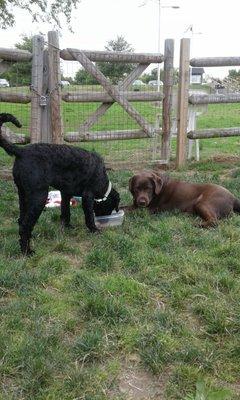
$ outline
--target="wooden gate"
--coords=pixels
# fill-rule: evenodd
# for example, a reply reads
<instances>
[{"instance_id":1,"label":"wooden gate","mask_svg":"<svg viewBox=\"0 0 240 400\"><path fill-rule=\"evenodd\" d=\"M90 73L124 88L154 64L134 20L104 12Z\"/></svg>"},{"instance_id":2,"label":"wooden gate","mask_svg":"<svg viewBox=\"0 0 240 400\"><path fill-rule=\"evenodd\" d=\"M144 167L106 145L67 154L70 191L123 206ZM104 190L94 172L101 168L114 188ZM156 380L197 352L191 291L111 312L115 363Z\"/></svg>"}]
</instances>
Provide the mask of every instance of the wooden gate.
<instances>
[{"instance_id":1,"label":"wooden gate","mask_svg":"<svg viewBox=\"0 0 240 400\"><path fill-rule=\"evenodd\" d=\"M170 141L173 77L173 62L174 44L172 39L166 39L164 55L143 53L97 51L87 51L69 48L60 51L57 32L48 32L47 44L41 35L34 36L32 52L15 49L0 49L0 73L4 71L14 62L32 61L32 71L30 91L26 93L25 88L22 93L11 88L11 91L0 91L0 101L12 103L30 103L30 139L31 143L44 142L61 143L65 140L69 142L86 142L133 139L161 138L161 150L157 149L158 154L157 158L159 162L168 163L170 155ZM78 61L92 77L96 79L103 91L88 92L79 90L78 92L67 92L61 91L60 60L67 60ZM80 125L77 132L64 134L61 104L62 101L67 102L100 103L96 110L89 115ZM97 131L92 129L99 119L111 108L114 103L118 104L139 127L138 129L113 130ZM164 63L164 79L162 92L154 91L141 91L137 92L130 89L133 83L146 69L152 63ZM115 85L103 74L94 62L101 62L124 63L136 64L135 68L122 81ZM148 121L136 108L133 104L135 102L162 102L162 127ZM23 136L10 135L9 137L14 141L25 143L29 140L29 135Z\"/></svg>"},{"instance_id":2,"label":"wooden gate","mask_svg":"<svg viewBox=\"0 0 240 400\"><path fill-rule=\"evenodd\" d=\"M157 54L92 51L87 51L69 48L65 49L60 52L60 57L65 60L72 61L78 61L91 76L95 78L104 90L104 92L97 92L62 93L62 99L66 102L101 102L97 109L79 126L78 132L70 133L66 134L64 138L70 142L81 142L111 140L136 139L151 138L156 135L162 134L162 142L161 155L157 156L162 163L168 163L170 155L170 137L172 97L173 77L173 59L174 45L173 40L170 39L165 41L165 55ZM90 129L106 112L115 102L139 125L139 129L135 130L101 131L91 131ZM150 92L136 92L128 90L132 84L143 72L151 63L162 63L164 60L164 81L163 92L152 91ZM110 80L106 77L94 63L95 61L99 62L128 63L133 63L137 64L133 71L120 82L116 85L112 84ZM151 102L156 101L163 101L163 106L162 129L151 124L141 115L131 103L137 101Z\"/></svg>"}]
</instances>

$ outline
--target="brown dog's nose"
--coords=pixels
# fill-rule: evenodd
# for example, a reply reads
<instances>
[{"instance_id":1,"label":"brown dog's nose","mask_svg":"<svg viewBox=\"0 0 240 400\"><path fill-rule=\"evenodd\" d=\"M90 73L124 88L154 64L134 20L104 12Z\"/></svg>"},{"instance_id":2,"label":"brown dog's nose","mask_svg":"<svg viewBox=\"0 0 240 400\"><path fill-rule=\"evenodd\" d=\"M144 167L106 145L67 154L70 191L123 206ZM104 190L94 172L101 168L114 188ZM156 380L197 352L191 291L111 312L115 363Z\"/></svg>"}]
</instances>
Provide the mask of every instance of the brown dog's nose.
<instances>
[{"instance_id":1,"label":"brown dog's nose","mask_svg":"<svg viewBox=\"0 0 240 400\"><path fill-rule=\"evenodd\" d=\"M147 203L148 202L144 199L139 199L138 201L138 205L141 207L146 207Z\"/></svg>"}]
</instances>

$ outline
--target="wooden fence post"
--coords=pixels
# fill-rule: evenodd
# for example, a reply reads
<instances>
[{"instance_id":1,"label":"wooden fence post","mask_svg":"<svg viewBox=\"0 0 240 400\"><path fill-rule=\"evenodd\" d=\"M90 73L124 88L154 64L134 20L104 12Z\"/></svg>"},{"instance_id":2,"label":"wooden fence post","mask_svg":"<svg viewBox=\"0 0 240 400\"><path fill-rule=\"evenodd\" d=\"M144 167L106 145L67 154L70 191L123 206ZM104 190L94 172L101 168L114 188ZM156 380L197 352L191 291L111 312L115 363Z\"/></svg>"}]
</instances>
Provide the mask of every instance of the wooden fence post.
<instances>
[{"instance_id":1,"label":"wooden fence post","mask_svg":"<svg viewBox=\"0 0 240 400\"><path fill-rule=\"evenodd\" d=\"M173 39L165 39L164 62L164 73L163 92L164 96L163 100L162 117L162 138L161 155L161 159L169 161L170 155L170 149L171 127L172 105L173 78L173 69L174 47L174 43Z\"/></svg>"},{"instance_id":2,"label":"wooden fence post","mask_svg":"<svg viewBox=\"0 0 240 400\"><path fill-rule=\"evenodd\" d=\"M50 107L51 118L52 134L52 142L58 144L63 143L63 127L61 115L61 90L60 85L61 81L60 62L60 55L58 35L56 31L49 31L48 34L48 44L49 66L49 85Z\"/></svg>"},{"instance_id":3,"label":"wooden fence post","mask_svg":"<svg viewBox=\"0 0 240 400\"><path fill-rule=\"evenodd\" d=\"M32 46L32 77L31 88L32 92L31 103L31 120L30 139L31 143L36 143L41 141L41 114L40 97L42 93L43 71L43 57L44 43L44 39L41 35L37 35L33 37Z\"/></svg>"},{"instance_id":4,"label":"wooden fence post","mask_svg":"<svg viewBox=\"0 0 240 400\"><path fill-rule=\"evenodd\" d=\"M185 38L181 39L180 56L179 78L178 99L178 106L177 129L177 153L176 166L180 167L184 165L186 161L186 146L187 136L188 114L188 108L189 86L189 81L190 75L189 71L190 53L190 39Z\"/></svg>"},{"instance_id":5,"label":"wooden fence post","mask_svg":"<svg viewBox=\"0 0 240 400\"><path fill-rule=\"evenodd\" d=\"M51 117L50 102L50 98L48 97L49 87L49 58L48 49L44 49L43 60L43 80L42 93L44 97L45 95L46 101L46 106L42 107L42 114L41 133L41 141L45 143L52 143L52 132Z\"/></svg>"}]
</instances>

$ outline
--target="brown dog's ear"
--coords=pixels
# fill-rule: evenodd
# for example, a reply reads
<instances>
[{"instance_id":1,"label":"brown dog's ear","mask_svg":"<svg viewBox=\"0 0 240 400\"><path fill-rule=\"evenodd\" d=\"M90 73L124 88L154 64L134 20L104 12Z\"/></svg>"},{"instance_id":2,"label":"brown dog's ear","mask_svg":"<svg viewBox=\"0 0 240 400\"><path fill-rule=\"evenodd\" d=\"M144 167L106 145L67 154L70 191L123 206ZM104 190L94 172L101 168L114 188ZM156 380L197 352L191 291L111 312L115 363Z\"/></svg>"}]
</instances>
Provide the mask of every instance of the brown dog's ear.
<instances>
[{"instance_id":1,"label":"brown dog's ear","mask_svg":"<svg viewBox=\"0 0 240 400\"><path fill-rule=\"evenodd\" d=\"M158 175L154 173L153 174L152 172L151 177L154 183L155 187L155 194L158 195L160 194L163 184L163 180L162 180L161 176Z\"/></svg>"},{"instance_id":2,"label":"brown dog's ear","mask_svg":"<svg viewBox=\"0 0 240 400\"><path fill-rule=\"evenodd\" d=\"M132 194L133 192L133 187L134 175L133 177L129 179L129 189Z\"/></svg>"}]
</instances>

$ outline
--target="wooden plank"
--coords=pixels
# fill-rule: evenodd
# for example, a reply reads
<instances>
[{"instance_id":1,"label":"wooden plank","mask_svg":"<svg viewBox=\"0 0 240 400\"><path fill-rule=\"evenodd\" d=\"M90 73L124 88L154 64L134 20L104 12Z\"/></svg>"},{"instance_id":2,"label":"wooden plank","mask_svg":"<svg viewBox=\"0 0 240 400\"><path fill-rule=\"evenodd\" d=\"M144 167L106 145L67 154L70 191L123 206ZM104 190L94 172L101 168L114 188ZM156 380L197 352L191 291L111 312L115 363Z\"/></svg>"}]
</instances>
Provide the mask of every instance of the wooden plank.
<instances>
[{"instance_id":1,"label":"wooden plank","mask_svg":"<svg viewBox=\"0 0 240 400\"><path fill-rule=\"evenodd\" d=\"M188 104L189 82L190 78L189 67L190 43L190 39L186 38L181 39L180 55L179 81L178 94L178 118L177 129L178 133L177 140L177 153L176 166L180 167L184 165L186 161L186 148L187 134L188 112Z\"/></svg>"},{"instance_id":2,"label":"wooden plank","mask_svg":"<svg viewBox=\"0 0 240 400\"><path fill-rule=\"evenodd\" d=\"M173 70L174 48L174 40L170 39L165 40L164 63L164 71L163 88L163 92L164 98L163 98L162 121L162 138L161 155L161 159L165 159L169 161L170 157L170 148L171 126L172 104L173 80Z\"/></svg>"},{"instance_id":3,"label":"wooden plank","mask_svg":"<svg viewBox=\"0 0 240 400\"><path fill-rule=\"evenodd\" d=\"M61 116L61 94L60 85L61 79L60 64L60 60L59 41L57 32L51 30L48 34L48 44L49 66L49 84L50 106L51 114L52 136L52 142L58 144L63 143L63 126Z\"/></svg>"},{"instance_id":4,"label":"wooden plank","mask_svg":"<svg viewBox=\"0 0 240 400\"><path fill-rule=\"evenodd\" d=\"M37 35L33 37L32 44L33 53L32 62L32 77L31 86L32 90L31 103L31 120L30 137L31 143L37 143L41 141L41 115L40 96L42 92L43 72L43 60L44 40L43 36Z\"/></svg>"},{"instance_id":5,"label":"wooden plank","mask_svg":"<svg viewBox=\"0 0 240 400\"><path fill-rule=\"evenodd\" d=\"M83 66L91 75L95 77L96 80L103 86L106 91L117 103L121 105L124 110L137 122L148 135L150 138L153 133L153 128L141 115L120 93L119 89L113 86L109 80L102 73L85 55L82 51L77 53L72 52L72 54ZM69 49L70 53L72 51Z\"/></svg>"},{"instance_id":6,"label":"wooden plank","mask_svg":"<svg viewBox=\"0 0 240 400\"><path fill-rule=\"evenodd\" d=\"M89 131L91 127L92 126L100 119L111 106L114 103L110 102L112 103L104 103L99 106L93 113L89 115L87 119L80 125L79 129L79 133Z\"/></svg>"},{"instance_id":7,"label":"wooden plank","mask_svg":"<svg viewBox=\"0 0 240 400\"><path fill-rule=\"evenodd\" d=\"M141 63L141 64L148 63L148 64L153 63L160 63L164 61L164 56L160 54L146 53L140 53L122 52L116 51L112 52L104 51L99 51L81 50L72 48L68 48L60 51L60 57L65 60L75 61L75 54L80 54L84 53L87 58L91 61L104 62L108 62Z\"/></svg>"},{"instance_id":8,"label":"wooden plank","mask_svg":"<svg viewBox=\"0 0 240 400\"><path fill-rule=\"evenodd\" d=\"M52 134L51 117L50 100L48 96L46 95L48 94L49 82L49 58L48 49L44 49L43 60L43 79L42 94L46 96L47 96L47 106L42 107L42 114L41 135L41 141L45 143L51 143L52 141Z\"/></svg>"},{"instance_id":9,"label":"wooden plank","mask_svg":"<svg viewBox=\"0 0 240 400\"><path fill-rule=\"evenodd\" d=\"M239 103L240 101L240 93L230 93L228 94L209 94L211 95L205 94L193 94L189 96L189 103L194 105L207 104L229 103Z\"/></svg>"},{"instance_id":10,"label":"wooden plank","mask_svg":"<svg viewBox=\"0 0 240 400\"><path fill-rule=\"evenodd\" d=\"M2 128L2 136L7 140L12 143L17 144L24 144L29 143L30 139L29 137L28 137L24 134L15 133L11 131L8 127L4 126Z\"/></svg>"},{"instance_id":11,"label":"wooden plank","mask_svg":"<svg viewBox=\"0 0 240 400\"><path fill-rule=\"evenodd\" d=\"M121 130L117 131L108 131L86 132L81 132L83 133L76 132L72 132L65 135L64 139L68 142L87 142L98 141L121 140L126 140L133 139L148 138L148 135L142 130ZM160 129L157 133L161 133Z\"/></svg>"},{"instance_id":12,"label":"wooden plank","mask_svg":"<svg viewBox=\"0 0 240 400\"><path fill-rule=\"evenodd\" d=\"M123 81L118 84L119 89L125 91L145 70L150 64L151 63L140 63L125 77Z\"/></svg>"},{"instance_id":13,"label":"wooden plank","mask_svg":"<svg viewBox=\"0 0 240 400\"><path fill-rule=\"evenodd\" d=\"M113 104L111 96L103 92L66 92L62 94L62 100L66 102L96 102L109 103ZM141 92L133 92L135 91L124 92L120 90L120 95L125 95L128 101L134 102L161 101L163 98L163 94L160 92L155 91L155 92L151 91Z\"/></svg>"},{"instance_id":14,"label":"wooden plank","mask_svg":"<svg viewBox=\"0 0 240 400\"><path fill-rule=\"evenodd\" d=\"M98 121L101 116L105 114L107 110L111 107L114 102L112 101L112 97L105 94L105 95L109 97L110 101L109 103L105 103L100 105L87 119L79 128L79 132L84 131L88 131L91 127L93 125ZM136 67L118 86L120 90L126 90L135 80L148 66L150 64L140 64L136 66Z\"/></svg>"},{"instance_id":15,"label":"wooden plank","mask_svg":"<svg viewBox=\"0 0 240 400\"><path fill-rule=\"evenodd\" d=\"M0 92L0 102L17 103L21 103L26 104L31 102L31 95L19 93L7 92Z\"/></svg>"},{"instance_id":16,"label":"wooden plank","mask_svg":"<svg viewBox=\"0 0 240 400\"><path fill-rule=\"evenodd\" d=\"M32 53L26 50L22 50L13 48L14 49L8 48L0 48L0 59L2 59L6 61L14 61L19 62L19 61L23 62L26 61L30 61L32 58Z\"/></svg>"},{"instance_id":17,"label":"wooden plank","mask_svg":"<svg viewBox=\"0 0 240 400\"><path fill-rule=\"evenodd\" d=\"M239 127L235 127L233 128L228 128L222 129L216 128L201 130L190 131L187 136L190 139L216 138L225 137L240 136L240 129Z\"/></svg>"},{"instance_id":18,"label":"wooden plank","mask_svg":"<svg viewBox=\"0 0 240 400\"><path fill-rule=\"evenodd\" d=\"M194 58L190 60L190 65L193 67L209 67L228 66L239 66L240 64L240 57L207 57L203 58Z\"/></svg>"}]
</instances>

